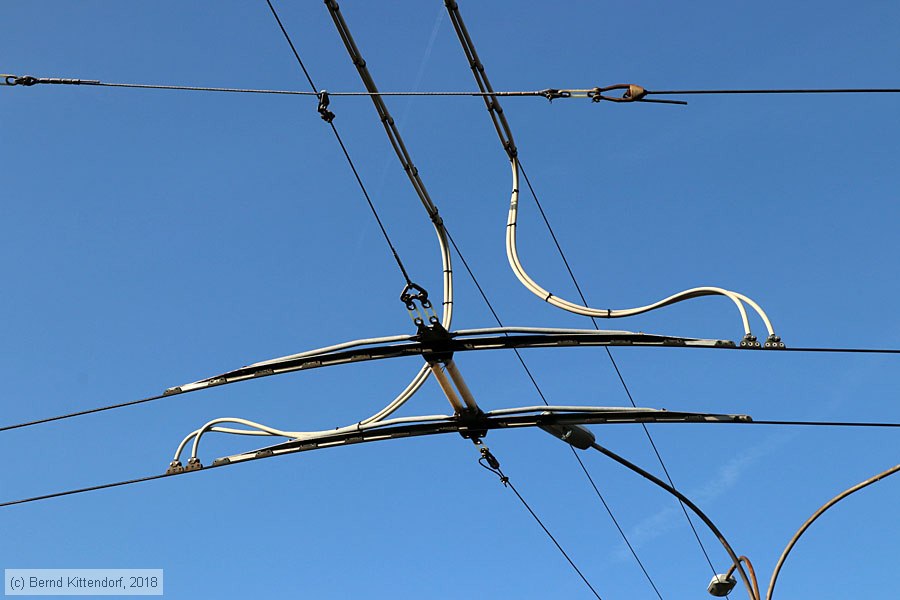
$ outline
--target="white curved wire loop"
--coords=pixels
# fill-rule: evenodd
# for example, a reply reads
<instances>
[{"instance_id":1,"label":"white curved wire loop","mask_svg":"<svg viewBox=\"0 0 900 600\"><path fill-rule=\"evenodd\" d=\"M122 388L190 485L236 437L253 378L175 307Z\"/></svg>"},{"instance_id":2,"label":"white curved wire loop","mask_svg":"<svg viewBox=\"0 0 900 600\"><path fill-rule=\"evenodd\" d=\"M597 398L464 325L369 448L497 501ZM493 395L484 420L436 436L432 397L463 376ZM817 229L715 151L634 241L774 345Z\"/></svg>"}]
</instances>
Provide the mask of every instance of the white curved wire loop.
<instances>
[{"instance_id":1,"label":"white curved wire loop","mask_svg":"<svg viewBox=\"0 0 900 600\"><path fill-rule=\"evenodd\" d=\"M245 419L233 418L215 419L187 436L178 447L174 460L178 461L187 443L193 438L192 458L196 458L200 439L204 433L211 431L241 435L268 435L298 439L305 439L326 433L347 432L381 423L389 416L405 404L424 384L431 372L429 365L425 363L407 386L391 402L374 414L354 424L334 429L318 431L284 431L265 426ZM442 283L443 291L441 325L449 331L452 322L454 289L453 284L452 258L446 232L441 220L437 216L437 208L429 202L425 207L431 217L438 240L441 256L443 279ZM247 430L214 427L215 423L229 422L243 424L255 429ZM405 336L395 336L396 340L409 339ZM294 356L298 358L311 353L305 352ZM327 349L339 349L346 345L338 345Z\"/></svg>"},{"instance_id":2,"label":"white curved wire loop","mask_svg":"<svg viewBox=\"0 0 900 600\"><path fill-rule=\"evenodd\" d=\"M619 318L637 315L693 298L712 295L720 295L731 299L737 307L741 317L745 335L752 335L746 311L743 303L750 305L763 321L770 336L774 336L774 330L768 317L758 304L743 294L716 287L698 287L683 291L651 304L635 308L621 309L596 309L571 302L553 294L535 282L526 272L518 256L516 237L518 210L519 182L519 165L516 156L510 158L512 173L512 187L508 220L506 230L506 247L508 261L514 273L521 283L530 291L548 303L558 308L580 315L597 318Z\"/></svg>"}]
</instances>

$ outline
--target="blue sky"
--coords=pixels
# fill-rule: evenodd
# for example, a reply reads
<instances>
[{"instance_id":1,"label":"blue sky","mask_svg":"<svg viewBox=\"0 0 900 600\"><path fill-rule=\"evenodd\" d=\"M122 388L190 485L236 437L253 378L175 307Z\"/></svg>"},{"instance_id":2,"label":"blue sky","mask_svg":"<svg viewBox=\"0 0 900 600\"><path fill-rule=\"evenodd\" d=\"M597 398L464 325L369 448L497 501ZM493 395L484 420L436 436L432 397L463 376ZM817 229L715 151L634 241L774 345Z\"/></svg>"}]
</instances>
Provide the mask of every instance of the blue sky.
<instances>
[{"instance_id":1,"label":"blue sky","mask_svg":"<svg viewBox=\"0 0 900 600\"><path fill-rule=\"evenodd\" d=\"M311 98L51 86L0 88L3 217L0 232L4 425L136 398L256 361L353 339L413 332L398 296L403 283L340 150ZM690 97L688 107L511 97L503 102L524 163L589 302L602 308L640 306L691 286L715 285L743 292L762 304L788 346L900 347L897 307L897 96ZM588 592L510 492L476 464L477 450L457 436L440 436L319 451L1 510L0 566L4 568L165 568L167 597L272 597L289 593L313 597L588 597ZM575 2L561 8L500 1L459 6L496 89L588 88L627 81L651 89L789 87L897 87L899 7L891 2L754 3L750 5ZM0 70L14 74L130 82L306 90L305 81L264 2L123 3L3 2ZM213 417L235 416L295 430L337 427L372 414L404 388L421 363L414 357L286 375L1 434L0 501L163 472L181 438ZM786 541L815 509L838 492L894 464L892 431L669 424L649 427L675 482L707 512L765 581ZM638 406L751 415L758 419L899 421L897 361L891 357L620 348L613 352ZM419 97L386 99L434 201L503 320L508 325L590 328L590 320L553 309L525 290L510 271L504 251L510 167L479 99ZM656 598L567 449L541 431L492 432L486 440L504 469L604 598ZM894 512L900 481L888 479L833 508L799 543L780 577L776 597L863 598L880 592L900 535ZM342 11L381 90L473 90L475 85L441 2L345 2ZM711 573L674 499L595 452L584 459L664 598L703 597ZM432 230L366 98L333 98L335 121L412 278L439 297L440 262ZM603 348L525 350L524 357L551 403L627 406L628 401ZM363 89L322 2L276 2L277 9L318 86L335 92ZM704 298L601 327L738 341L743 333L734 306L723 298ZM458 357L457 363L484 409L540 403L513 354L485 351ZM533 278L567 298L576 295L532 200L522 195L518 251ZM600 442L657 474L661 470L639 426L593 426ZM491 316L459 264L454 329L494 326ZM211 435L200 446L203 461L264 445L260 440ZM450 411L438 387L430 381L402 411L403 416ZM720 572L729 559L703 529L700 536Z\"/></svg>"}]
</instances>

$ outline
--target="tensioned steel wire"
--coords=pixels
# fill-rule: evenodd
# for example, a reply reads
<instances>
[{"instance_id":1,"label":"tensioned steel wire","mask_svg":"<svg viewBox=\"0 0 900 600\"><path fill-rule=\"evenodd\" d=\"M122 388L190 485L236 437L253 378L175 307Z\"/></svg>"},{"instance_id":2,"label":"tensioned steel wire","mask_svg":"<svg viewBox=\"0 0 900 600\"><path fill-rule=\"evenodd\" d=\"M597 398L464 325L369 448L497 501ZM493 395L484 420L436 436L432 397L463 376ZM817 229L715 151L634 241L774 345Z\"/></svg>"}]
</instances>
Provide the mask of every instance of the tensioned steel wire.
<instances>
[{"instance_id":1,"label":"tensioned steel wire","mask_svg":"<svg viewBox=\"0 0 900 600\"><path fill-rule=\"evenodd\" d=\"M447 0L445 4L464 52L468 60L480 91L489 94L493 91L492 87L466 28L455 1ZM518 154L509 124L496 96L486 95L483 98L498 136L514 167L514 173L517 173L516 163ZM583 462L573 448L573 455L590 483L599 500L609 515L616 528L648 582L658 597L662 600L662 596L657 586L615 516L607 501L589 473ZM515 265L509 252L509 236L507 242L508 257L515 270ZM514 235L515 225L507 228L507 232ZM517 183L514 182L514 193L518 194ZM522 277L515 271L521 282ZM545 299L549 298L549 293Z\"/></svg>"},{"instance_id":2,"label":"tensioned steel wire","mask_svg":"<svg viewBox=\"0 0 900 600\"><path fill-rule=\"evenodd\" d=\"M900 428L900 422L864 422L820 421L751 420L706 420L704 421L688 421L692 424L724 424L768 426L803 426L851 428L855 427L872 428ZM82 493L170 477L170 474L155 474L148 476L57 492L10 501L0 502L0 508L70 495ZM238 462L221 462L193 471L186 471L182 474L193 472L207 471L212 468L263 459L282 455L261 453ZM359 441L378 441L390 439L404 439L410 436L409 430L404 430L400 436L395 438L384 435L368 440ZM448 432L446 423L434 424L435 430L431 433L438 434ZM329 447L325 445L313 447L311 442L308 450ZM661 421L660 424L669 423L684 423L681 421ZM415 435L430 435L418 431ZM346 437L348 434L338 434Z\"/></svg>"},{"instance_id":3,"label":"tensioned steel wire","mask_svg":"<svg viewBox=\"0 0 900 600\"><path fill-rule=\"evenodd\" d=\"M557 249L559 255L583 305L587 306L588 302L564 252L560 243L523 165L520 164L523 176L534 201ZM715 575L715 568L697 529L684 504L679 499L679 504L683 514L711 570ZM670 485L674 488L675 484L667 466L646 424L641 423L641 427ZM617 363L608 345L605 350L608 357L630 403L636 408L636 403ZM601 331L595 317L590 317L596 331ZM587 471L582 462L582 467L587 475Z\"/></svg>"},{"instance_id":4,"label":"tensioned steel wire","mask_svg":"<svg viewBox=\"0 0 900 600\"><path fill-rule=\"evenodd\" d=\"M652 578L637 553L593 478L574 448L570 446L570 449L596 495L623 539L627 547L652 587L657 596L662 600L662 596ZM479 281L458 247L452 236L448 230L448 238L493 317L500 328L504 327L503 323ZM549 406L549 402L518 348L513 348L513 352L543 404Z\"/></svg>"},{"instance_id":5,"label":"tensioned steel wire","mask_svg":"<svg viewBox=\"0 0 900 600\"><path fill-rule=\"evenodd\" d=\"M289 45L313 92L320 99L320 112L333 131L373 214L402 272L408 287L414 285L407 272L382 222L342 139L333 121L334 115L324 108L324 92L319 92L271 0L265 0L285 39ZM453 278L451 257L445 234L437 213L437 209L424 191L424 186L418 178L417 172L413 176L407 168L408 174L435 228L441 253L442 263L443 296L441 325L448 330L452 321L453 299ZM410 399L424 385L431 371L427 364L422 366L407 387L382 409L369 417L358 422L356 426L379 421L392 414ZM402 163L409 156L402 154L401 149L405 152L402 142L395 144L392 138L392 143ZM197 438L201 434L201 430L196 430ZM404 166L411 165L409 160Z\"/></svg>"},{"instance_id":6,"label":"tensioned steel wire","mask_svg":"<svg viewBox=\"0 0 900 600\"><path fill-rule=\"evenodd\" d=\"M409 156L406 148L382 98L376 94L377 87L355 42L337 3L332 0L325 0L326 5L348 53L360 76L367 91L373 94L371 98L386 132L412 183L436 226L441 222L424 186ZM515 488L510 485L515 494L524 505L585 583L599 600L600 597L596 591L549 531ZM446 241L447 234L445 229L441 226ZM472 274L467 264L466 269Z\"/></svg>"},{"instance_id":7,"label":"tensioned steel wire","mask_svg":"<svg viewBox=\"0 0 900 600\"><path fill-rule=\"evenodd\" d=\"M538 97L550 100L576 98L589 98L594 101L633 102L651 102L645 96L674 95L787 95L810 94L887 94L900 93L900 88L815 88L793 89L725 89L669 90L650 90L630 84L617 84L612 86L588 88L548 88L540 90L496 91L491 92L465 91L364 91L343 91L329 92L332 97L400 96L431 97ZM189 91L248 94L318 96L319 92L311 91L215 86L110 82L92 79L76 78L21 76L10 74L0 74L0 78L6 86L62 85L152 90ZM626 95L622 97L602 96L606 92L611 90L639 88L640 97Z\"/></svg>"},{"instance_id":8,"label":"tensioned steel wire","mask_svg":"<svg viewBox=\"0 0 900 600\"><path fill-rule=\"evenodd\" d=\"M515 237L519 188L518 181L519 164L518 153L510 126L497 97L485 96L484 100L500 140L510 159L513 171L513 195L510 205L510 214L507 226L507 253L510 264L518 278L527 288L555 306L591 317L595 328L599 330L595 317L602 316L595 310L587 309L587 301L534 190L523 169L523 174L567 270L583 303L579 310L571 310L577 305L564 301L552 302L552 295L535 283L525 272L518 258ZM445 4L480 91L489 93L493 90L492 86L460 14L458 4L453 0L446 0ZM692 294L703 295L721 292L734 300L740 310L746 337L751 335L744 307L730 291L708 288L681 292L687 298ZM715 569L707 551L683 503L679 501L680 507L711 570L715 573ZM644 432L670 484L675 487L667 467L646 425L642 425ZM632 404L636 405L608 346L607 353ZM739 296L756 308L763 318L771 336L775 334L765 314L748 297ZM620 316L628 316L654 309L652 306L616 312ZM632 548L632 553L658 596L658 590L637 555ZM678 300L676 295L657 303L660 307ZM593 486L603 505L608 506L598 488ZM586 475L587 470L577 454L572 451ZM630 549L631 547L623 531L618 528ZM606 310L606 318L613 316L613 311ZM618 521L613 517L617 527Z\"/></svg>"},{"instance_id":9,"label":"tensioned steel wire","mask_svg":"<svg viewBox=\"0 0 900 600\"><path fill-rule=\"evenodd\" d=\"M357 340L264 361L191 383L168 388L165 392L147 397L1 426L0 432L29 427L116 409L134 406L174 396L262 377L293 372L299 370L423 354L427 350L417 342L414 335L405 334ZM602 339L591 339L591 334L598 334L597 330L576 330L524 327L499 327L457 331L450 334L455 339L462 339L468 336L480 336L503 335L503 340L489 339L483 343L474 338L454 345L454 352L488 350L560 347L582 347L612 344L617 347L632 347L682 349L737 350L745 354L826 353L847 353L900 355L900 349L883 348L795 347L773 350L758 350L739 348L732 343L725 343L721 340L707 340L702 344L694 344L690 339L667 336L645 336L618 340L607 335ZM524 340L510 334L534 333ZM390 350L397 342L407 344L400 350ZM342 352L352 351L337 360L333 358ZM660 339L667 339L677 343L659 343ZM352 350L375 345L374 349ZM642 343L640 339L648 339L651 343ZM386 350L377 350L380 343ZM250 374L236 376L245 372Z\"/></svg>"}]
</instances>

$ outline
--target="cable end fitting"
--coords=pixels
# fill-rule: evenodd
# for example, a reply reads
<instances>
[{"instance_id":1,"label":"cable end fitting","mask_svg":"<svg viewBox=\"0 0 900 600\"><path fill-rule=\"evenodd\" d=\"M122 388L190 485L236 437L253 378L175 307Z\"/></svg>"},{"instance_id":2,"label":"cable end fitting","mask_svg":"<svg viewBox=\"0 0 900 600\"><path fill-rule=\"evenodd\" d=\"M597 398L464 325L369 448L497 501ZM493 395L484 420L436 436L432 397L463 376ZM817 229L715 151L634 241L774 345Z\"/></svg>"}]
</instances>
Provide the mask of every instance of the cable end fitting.
<instances>
[{"instance_id":1,"label":"cable end fitting","mask_svg":"<svg viewBox=\"0 0 900 600\"><path fill-rule=\"evenodd\" d=\"M500 466L499 462L490 451L487 447L481 445L480 450L481 456L490 467L495 470L499 470Z\"/></svg>"},{"instance_id":2,"label":"cable end fitting","mask_svg":"<svg viewBox=\"0 0 900 600\"><path fill-rule=\"evenodd\" d=\"M38 79L32 76L18 76L10 74L3 74L2 76L6 85L11 86L21 85L24 86L32 86L38 83Z\"/></svg>"},{"instance_id":3,"label":"cable end fitting","mask_svg":"<svg viewBox=\"0 0 900 600\"><path fill-rule=\"evenodd\" d=\"M767 338L764 344L764 348L769 349L784 349L785 345L782 341L780 337L774 334L770 334Z\"/></svg>"},{"instance_id":4,"label":"cable end fitting","mask_svg":"<svg viewBox=\"0 0 900 600\"><path fill-rule=\"evenodd\" d=\"M191 457L188 462L187 466L183 468L185 472L199 470L203 468L203 466L200 461L198 457Z\"/></svg>"},{"instance_id":5,"label":"cable end fitting","mask_svg":"<svg viewBox=\"0 0 900 600\"><path fill-rule=\"evenodd\" d=\"M179 460L173 460L166 471L166 475L171 475L183 473L185 469L184 468Z\"/></svg>"},{"instance_id":6,"label":"cable end fitting","mask_svg":"<svg viewBox=\"0 0 900 600\"><path fill-rule=\"evenodd\" d=\"M562 90L553 88L549 88L540 91L539 94L547 99L551 102L555 99L562 98L571 98L571 92L566 90Z\"/></svg>"},{"instance_id":7,"label":"cable end fitting","mask_svg":"<svg viewBox=\"0 0 900 600\"><path fill-rule=\"evenodd\" d=\"M756 337L750 333L747 333L743 338L740 343L740 348L753 349L759 349L761 346Z\"/></svg>"}]
</instances>

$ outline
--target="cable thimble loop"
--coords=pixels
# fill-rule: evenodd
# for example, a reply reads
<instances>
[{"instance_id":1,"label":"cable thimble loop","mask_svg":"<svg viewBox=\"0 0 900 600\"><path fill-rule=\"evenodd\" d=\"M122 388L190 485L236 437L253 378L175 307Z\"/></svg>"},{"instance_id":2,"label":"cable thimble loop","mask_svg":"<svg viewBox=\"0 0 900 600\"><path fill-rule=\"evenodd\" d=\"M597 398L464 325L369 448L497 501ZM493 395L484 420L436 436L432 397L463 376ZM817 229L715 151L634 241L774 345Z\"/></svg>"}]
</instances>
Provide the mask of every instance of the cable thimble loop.
<instances>
[{"instance_id":1,"label":"cable thimble loop","mask_svg":"<svg viewBox=\"0 0 900 600\"><path fill-rule=\"evenodd\" d=\"M38 79L32 76L18 76L10 74L2 74L1 76L4 80L5 84L9 86L14 86L18 85L27 86L32 86L38 83Z\"/></svg>"},{"instance_id":2,"label":"cable thimble loop","mask_svg":"<svg viewBox=\"0 0 900 600\"><path fill-rule=\"evenodd\" d=\"M410 282L404 288L400 295L400 299L405 305L414 323L418 327L424 327L426 319L429 323L434 324L440 322L428 297L428 292L423 288L417 284Z\"/></svg>"}]
</instances>

